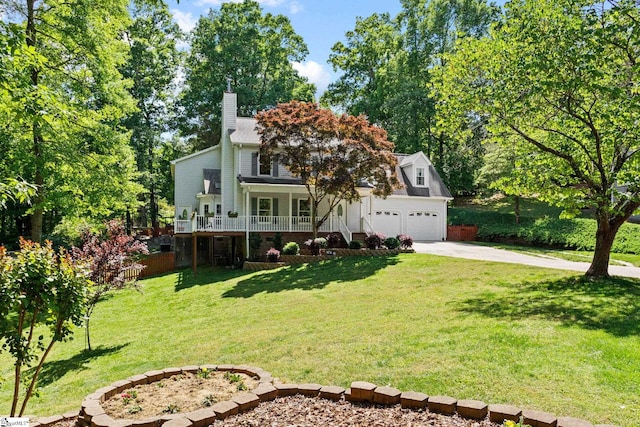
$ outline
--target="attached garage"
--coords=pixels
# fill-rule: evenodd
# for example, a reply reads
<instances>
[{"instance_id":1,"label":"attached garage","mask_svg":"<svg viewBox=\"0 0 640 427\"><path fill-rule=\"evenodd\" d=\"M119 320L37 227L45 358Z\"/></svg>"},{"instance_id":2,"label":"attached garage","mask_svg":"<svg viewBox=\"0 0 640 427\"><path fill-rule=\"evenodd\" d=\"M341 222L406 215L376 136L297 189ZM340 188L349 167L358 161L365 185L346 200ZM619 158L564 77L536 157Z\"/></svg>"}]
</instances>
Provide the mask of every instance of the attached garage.
<instances>
[{"instance_id":1,"label":"attached garage","mask_svg":"<svg viewBox=\"0 0 640 427\"><path fill-rule=\"evenodd\" d=\"M398 210L389 210L386 209L382 210L376 210L372 213L374 217L373 221L376 227L376 231L383 234L388 237L394 237L402 233L402 212Z\"/></svg>"},{"instance_id":2,"label":"attached garage","mask_svg":"<svg viewBox=\"0 0 640 427\"><path fill-rule=\"evenodd\" d=\"M442 240L442 219L439 213L435 211L417 210L408 212L407 221L407 234L411 236L415 240L419 241L428 240Z\"/></svg>"}]
</instances>

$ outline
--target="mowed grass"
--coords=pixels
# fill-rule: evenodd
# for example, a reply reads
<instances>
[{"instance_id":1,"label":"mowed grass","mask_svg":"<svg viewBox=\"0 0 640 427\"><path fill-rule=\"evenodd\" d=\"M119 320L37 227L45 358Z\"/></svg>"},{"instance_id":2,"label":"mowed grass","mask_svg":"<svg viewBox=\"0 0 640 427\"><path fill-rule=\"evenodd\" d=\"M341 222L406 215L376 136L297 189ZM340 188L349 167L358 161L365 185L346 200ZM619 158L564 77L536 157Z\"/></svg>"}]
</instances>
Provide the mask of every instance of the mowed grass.
<instances>
[{"instance_id":1,"label":"mowed grass","mask_svg":"<svg viewBox=\"0 0 640 427\"><path fill-rule=\"evenodd\" d=\"M109 383L152 369L207 363L248 364L264 368L285 382L348 386L352 381L361 380L408 390L509 404L626 427L640 425L640 281L621 279L598 282L583 281L573 273L508 264L473 261L417 254L405 254L387 258L344 258L317 264L253 273L223 269L201 270L195 279L188 270L142 281L142 293L131 290L120 292L100 303L91 319L93 352L84 352L83 331L78 329L74 342L57 344L41 376L41 396L32 400L27 413L45 416L77 409L84 396ZM6 380L0 391L0 413L9 413L11 360L2 354L0 374Z\"/></svg>"}]
</instances>

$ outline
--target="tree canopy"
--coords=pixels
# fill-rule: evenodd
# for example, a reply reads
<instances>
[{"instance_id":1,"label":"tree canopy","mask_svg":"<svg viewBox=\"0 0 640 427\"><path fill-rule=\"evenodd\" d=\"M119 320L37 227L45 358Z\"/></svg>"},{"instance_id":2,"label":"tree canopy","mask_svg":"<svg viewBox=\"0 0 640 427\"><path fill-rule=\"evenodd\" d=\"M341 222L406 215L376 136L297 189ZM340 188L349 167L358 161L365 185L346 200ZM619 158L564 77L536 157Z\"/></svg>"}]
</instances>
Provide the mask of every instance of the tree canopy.
<instances>
[{"instance_id":1,"label":"tree canopy","mask_svg":"<svg viewBox=\"0 0 640 427\"><path fill-rule=\"evenodd\" d=\"M256 115L258 132L261 138L261 153L270 158L275 155L294 177L300 178L310 197L315 238L318 229L329 217L331 213L341 200L352 201L359 200L363 183L370 184L372 193L383 197L390 194L399 184L396 172L396 158L393 153L393 143L389 142L385 130L369 123L364 116L354 116L347 114L338 115L327 109L321 109L316 103L294 102L280 104L275 108L261 112ZM322 217L317 218L318 207L325 199L329 205L327 212Z\"/></svg>"},{"instance_id":2,"label":"tree canopy","mask_svg":"<svg viewBox=\"0 0 640 427\"><path fill-rule=\"evenodd\" d=\"M174 23L166 3L135 3L130 9L133 20L126 33L126 38L130 46L130 53L127 60L120 68L123 77L131 81L129 92L136 102L137 109L126 116L122 123L131 131L130 144L135 153L137 168L139 172L138 181L145 191L141 197L144 201L138 223L145 226L149 222L155 230L158 226L158 198L164 197L172 200L174 194L164 191L167 187L163 181L168 179L161 169L164 146L163 133L171 130L169 126L172 114L175 85L175 78L182 58L176 46L182 38L181 29Z\"/></svg>"},{"instance_id":3,"label":"tree canopy","mask_svg":"<svg viewBox=\"0 0 640 427\"><path fill-rule=\"evenodd\" d=\"M640 34L637 30L640 12L636 2L631 0L596 2L580 0L521 0L508 2L502 22L491 30L489 37L463 40L444 68L442 107L445 129L452 132L472 118L486 120L492 140L515 151L516 158L511 179L503 181L509 191L537 197L564 208L567 214L574 214L585 208L593 209L598 223L595 254L587 275L596 277L607 276L610 249L618 229L640 205L640 128L640 103L639 80Z\"/></svg>"},{"instance_id":4,"label":"tree canopy","mask_svg":"<svg viewBox=\"0 0 640 427\"><path fill-rule=\"evenodd\" d=\"M365 114L371 122L385 128L398 151L409 153L424 151L430 158L453 193L471 192L474 188L473 177L481 162L482 150L478 139L454 139L436 129L438 93L433 84L439 77L436 67L444 62L446 54L454 51L457 38L478 37L486 34L490 24L497 18L499 9L495 4L482 0L402 0L402 12L394 19L386 14L357 19L354 30L346 33L346 41L333 45L330 61L335 71L343 72L337 81L331 84L321 99L323 104L345 110L351 114Z\"/></svg>"},{"instance_id":5,"label":"tree canopy","mask_svg":"<svg viewBox=\"0 0 640 427\"><path fill-rule=\"evenodd\" d=\"M283 15L264 14L258 2L251 0L245 0L240 3L223 3L219 10L211 10L208 15L200 18L191 36L191 51L186 62L186 73L185 88L181 98L181 129L184 135L196 138L196 148L202 149L216 144L220 141L221 95L226 87L228 77L238 95L239 115L252 116L262 109L275 106L279 102L289 101L298 96L308 96L315 92L315 87L297 73L291 62L304 60L308 52L303 40L294 30L288 18ZM300 99L307 102L313 99Z\"/></svg>"},{"instance_id":6,"label":"tree canopy","mask_svg":"<svg viewBox=\"0 0 640 427\"><path fill-rule=\"evenodd\" d=\"M46 0L2 1L6 16L0 22L0 150L3 154L2 176L22 177L37 187L31 206L20 205L18 215L30 214L30 231L33 241L41 241L45 216L54 224L64 216L108 216L125 210L127 205L135 202L136 187L130 184L136 171L127 135L118 125L121 116L135 107L125 89L127 84L118 71L118 65L124 61L128 48L121 36L129 21L127 0L98 0L89 2Z\"/></svg>"}]
</instances>

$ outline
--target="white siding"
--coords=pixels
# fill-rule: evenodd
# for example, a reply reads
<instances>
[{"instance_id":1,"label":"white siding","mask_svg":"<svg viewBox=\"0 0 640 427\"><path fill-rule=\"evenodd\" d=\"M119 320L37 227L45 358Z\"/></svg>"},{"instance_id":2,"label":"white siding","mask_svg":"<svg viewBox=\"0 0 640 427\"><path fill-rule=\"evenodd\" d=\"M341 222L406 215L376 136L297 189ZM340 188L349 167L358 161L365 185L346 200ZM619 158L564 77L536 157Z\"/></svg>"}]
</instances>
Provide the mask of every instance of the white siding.
<instances>
[{"instance_id":1,"label":"white siding","mask_svg":"<svg viewBox=\"0 0 640 427\"><path fill-rule=\"evenodd\" d=\"M220 167L219 150L210 150L176 162L175 165L175 206L191 206L195 212L198 208L198 202L196 195L204 191L203 178L203 169L208 168L212 169Z\"/></svg>"},{"instance_id":2,"label":"white siding","mask_svg":"<svg viewBox=\"0 0 640 427\"><path fill-rule=\"evenodd\" d=\"M240 157L241 157L240 161L241 163L238 170L238 174L247 177L252 176L252 157L253 153L259 152L259 147L254 145L248 146L242 146ZM283 165L279 163L278 170L278 178L291 178L291 175L288 169Z\"/></svg>"}]
</instances>

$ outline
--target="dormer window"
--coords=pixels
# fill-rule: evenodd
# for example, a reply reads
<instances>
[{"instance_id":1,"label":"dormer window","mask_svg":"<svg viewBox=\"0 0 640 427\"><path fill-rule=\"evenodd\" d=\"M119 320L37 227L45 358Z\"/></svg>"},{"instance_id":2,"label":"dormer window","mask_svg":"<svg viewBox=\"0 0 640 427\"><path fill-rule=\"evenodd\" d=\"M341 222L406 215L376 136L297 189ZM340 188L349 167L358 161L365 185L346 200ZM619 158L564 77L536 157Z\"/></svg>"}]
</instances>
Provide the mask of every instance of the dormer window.
<instances>
[{"instance_id":1,"label":"dormer window","mask_svg":"<svg viewBox=\"0 0 640 427\"><path fill-rule=\"evenodd\" d=\"M426 185L425 180L425 169L423 168L416 168L416 178L415 183L416 181L416 186L423 187Z\"/></svg>"}]
</instances>

